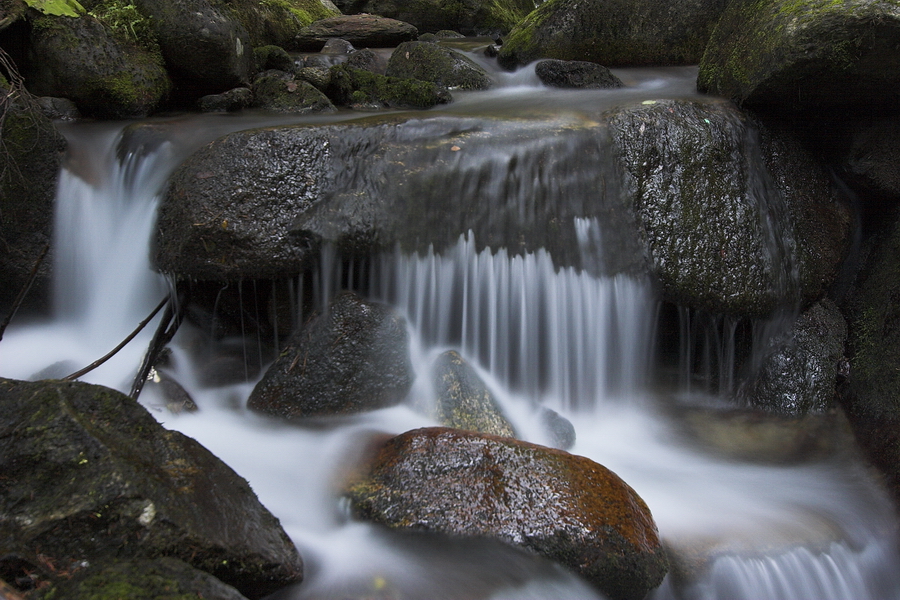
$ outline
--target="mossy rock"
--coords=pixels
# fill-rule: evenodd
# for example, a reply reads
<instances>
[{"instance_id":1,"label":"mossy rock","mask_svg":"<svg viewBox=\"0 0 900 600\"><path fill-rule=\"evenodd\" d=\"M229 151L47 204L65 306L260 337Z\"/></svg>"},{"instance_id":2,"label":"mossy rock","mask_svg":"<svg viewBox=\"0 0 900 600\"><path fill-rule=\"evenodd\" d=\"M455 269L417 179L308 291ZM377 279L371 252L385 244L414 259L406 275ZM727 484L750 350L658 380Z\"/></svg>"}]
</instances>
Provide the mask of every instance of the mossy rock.
<instances>
[{"instance_id":1,"label":"mossy rock","mask_svg":"<svg viewBox=\"0 0 900 600\"><path fill-rule=\"evenodd\" d=\"M900 55L895 51L900 39L900 3L892 0L754 0L746 2L732 2L717 25L700 63L698 86L700 91L727 97L747 106L802 110L858 106L877 106L893 110L900 99L900 80L895 76L900 68Z\"/></svg>"},{"instance_id":2,"label":"mossy rock","mask_svg":"<svg viewBox=\"0 0 900 600\"><path fill-rule=\"evenodd\" d=\"M33 565L70 565L99 564L111 558L134 559L168 556L180 559L234 586L249 598L260 598L302 578L302 560L276 518L262 506L246 482L194 440L179 433L165 430L141 405L117 391L95 385L51 380L28 382L0 379L0 468L10 481L0 489L0 540L4 555L14 554Z\"/></svg>"},{"instance_id":3,"label":"mossy rock","mask_svg":"<svg viewBox=\"0 0 900 600\"><path fill-rule=\"evenodd\" d=\"M453 89L472 90L483 90L491 87L492 81L486 71L479 65L464 55L452 49L426 42L415 41L402 43L391 55L385 72L385 76L432 82L442 87Z\"/></svg>"},{"instance_id":4,"label":"mossy rock","mask_svg":"<svg viewBox=\"0 0 900 600\"><path fill-rule=\"evenodd\" d=\"M36 95L66 97L74 101L82 113L103 118L119 118L147 116L156 110L167 97L172 87L159 50L150 50L121 33L116 33L92 15L76 18L43 16L33 20L30 50L32 58L26 70L25 77L29 90Z\"/></svg>"},{"instance_id":5,"label":"mossy rock","mask_svg":"<svg viewBox=\"0 0 900 600\"><path fill-rule=\"evenodd\" d=\"M549 557L575 571L613 600L640 600L661 583L669 567L650 510L636 492L611 471L586 458L508 438L444 428L426 428L406 432L379 445L345 488L356 516L401 531L493 539Z\"/></svg>"},{"instance_id":6,"label":"mossy rock","mask_svg":"<svg viewBox=\"0 0 900 600\"><path fill-rule=\"evenodd\" d=\"M51 244L54 200L62 160L67 144L63 137L43 114L36 103L30 102L27 95L16 100L8 96L8 87L0 101L0 116L2 120L0 156L0 306L6 314L19 292L25 285L44 248ZM26 299L25 309L48 310L50 302L52 252L42 260L35 280Z\"/></svg>"},{"instance_id":7,"label":"mossy rock","mask_svg":"<svg viewBox=\"0 0 900 600\"><path fill-rule=\"evenodd\" d=\"M330 69L331 75L327 95L337 105L343 106L354 105L372 105L386 107L423 109L450 102L452 98L446 89L434 83L404 78L390 77L342 65L338 65Z\"/></svg>"},{"instance_id":8,"label":"mossy rock","mask_svg":"<svg viewBox=\"0 0 900 600\"><path fill-rule=\"evenodd\" d=\"M544 58L595 62L608 67L635 66L688 65L699 62L707 42L727 0L703 0L687 3L660 2L656 0L546 0L517 25L505 39L498 56L498 63L510 69Z\"/></svg>"},{"instance_id":9,"label":"mossy rock","mask_svg":"<svg viewBox=\"0 0 900 600\"><path fill-rule=\"evenodd\" d=\"M337 10L320 0L230 0L226 5L232 18L246 30L251 44L255 46L275 45L291 49L293 40L302 29L318 20L339 15Z\"/></svg>"},{"instance_id":10,"label":"mossy rock","mask_svg":"<svg viewBox=\"0 0 900 600\"><path fill-rule=\"evenodd\" d=\"M111 561L79 568L67 578L62 576L51 585L40 589L28 597L34 600L232 600L247 600L233 587L223 583L207 573L193 568L185 562L171 558L159 558L128 561Z\"/></svg>"},{"instance_id":11,"label":"mossy rock","mask_svg":"<svg viewBox=\"0 0 900 600\"><path fill-rule=\"evenodd\" d=\"M336 110L329 98L311 84L303 80L297 79L283 72L277 71L270 71L256 78L253 84L253 106L267 110L276 112L297 114L330 113Z\"/></svg>"}]
</instances>

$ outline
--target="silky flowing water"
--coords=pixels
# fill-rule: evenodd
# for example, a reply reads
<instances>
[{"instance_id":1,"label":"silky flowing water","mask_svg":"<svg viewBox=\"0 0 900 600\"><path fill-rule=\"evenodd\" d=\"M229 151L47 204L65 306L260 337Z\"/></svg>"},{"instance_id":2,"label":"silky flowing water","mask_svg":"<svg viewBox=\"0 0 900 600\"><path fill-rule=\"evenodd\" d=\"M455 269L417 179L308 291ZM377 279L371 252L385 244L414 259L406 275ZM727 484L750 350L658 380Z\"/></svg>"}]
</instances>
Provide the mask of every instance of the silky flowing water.
<instances>
[{"instance_id":1,"label":"silky flowing water","mask_svg":"<svg viewBox=\"0 0 900 600\"><path fill-rule=\"evenodd\" d=\"M410 322L417 381L404 405L307 427L278 423L243 409L255 381L220 387L201 386L192 349L205 332L186 323L172 344L174 375L198 403L199 412L172 414L152 387L140 399L162 424L196 438L246 479L295 541L306 563L306 582L276 595L280 598L599 599L598 593L561 567L499 544L398 535L352 519L335 488L338 477L374 433L397 433L435 424L417 408L434 401L427 370L431 360L447 348L457 349L480 370L524 440L551 444L540 417L541 406L553 409L572 421L578 438L571 452L588 457L615 471L647 501L665 541L682 559L682 566L654 594L654 598L741 599L880 599L900 597L900 558L896 546L897 522L890 502L849 447L822 459L777 464L763 460L727 458L693 443L680 432L678 412L725 401L691 394L686 385L662 393L652 386L660 302L650 281L628 274L597 275L555 267L547 251L515 254L501 248L480 249L470 234L446 251L411 255L390 252L350 269L327 250L313 280L319 306L356 272L365 275L367 295L394 305ZM0 376L26 379L64 376L111 350L168 292L167 280L152 271L149 250L159 195L170 172L197 147L230 131L280 123L323 123L367 118L365 114L343 112L335 116L309 118L244 115L175 116L153 120L168 137L156 145L133 146L122 139L123 124L82 124L61 126L70 143L69 159L61 175L57 201L54 317L47 322L15 322L0 345ZM434 115L480 116L585 115L620 103L693 96L694 69L621 71L629 87L618 91L555 91L540 87L529 70L503 76L495 91L458 94L455 104L414 115L423 121ZM127 392L149 341L153 324L106 364L82 378ZM576 228L586 254L603 245L600 224L584 219ZM294 302L295 321L302 321L300 302ZM301 297L302 280L292 290Z\"/></svg>"}]
</instances>

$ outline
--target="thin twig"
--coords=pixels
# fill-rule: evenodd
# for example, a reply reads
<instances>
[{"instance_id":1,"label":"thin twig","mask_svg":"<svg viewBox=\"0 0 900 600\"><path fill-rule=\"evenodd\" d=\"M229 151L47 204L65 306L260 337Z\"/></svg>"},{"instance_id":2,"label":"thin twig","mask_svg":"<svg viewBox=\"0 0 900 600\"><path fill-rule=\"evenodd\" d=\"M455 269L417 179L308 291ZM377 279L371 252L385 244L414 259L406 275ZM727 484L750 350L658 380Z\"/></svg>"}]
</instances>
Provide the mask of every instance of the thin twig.
<instances>
[{"instance_id":1,"label":"thin twig","mask_svg":"<svg viewBox=\"0 0 900 600\"><path fill-rule=\"evenodd\" d=\"M133 339L155 316L166 304L170 302L172 296L166 296L157 306L148 317L141 321L135 330L130 334L112 350L109 353L80 370L73 373L63 378L64 381L72 381L95 369L100 366L112 357Z\"/></svg>"},{"instance_id":2,"label":"thin twig","mask_svg":"<svg viewBox=\"0 0 900 600\"><path fill-rule=\"evenodd\" d=\"M166 310L149 345L135 378L129 395L132 399L137 400L150 373L165 346L171 341L182 322L187 301L186 290L182 289L171 296L172 300Z\"/></svg>"},{"instance_id":3,"label":"thin twig","mask_svg":"<svg viewBox=\"0 0 900 600\"><path fill-rule=\"evenodd\" d=\"M28 278L13 303L11 310L0 326L0 340L2 340L5 330L17 312L23 302L37 275L40 266L50 247L48 242L44 247L36 261L30 273Z\"/></svg>"}]
</instances>

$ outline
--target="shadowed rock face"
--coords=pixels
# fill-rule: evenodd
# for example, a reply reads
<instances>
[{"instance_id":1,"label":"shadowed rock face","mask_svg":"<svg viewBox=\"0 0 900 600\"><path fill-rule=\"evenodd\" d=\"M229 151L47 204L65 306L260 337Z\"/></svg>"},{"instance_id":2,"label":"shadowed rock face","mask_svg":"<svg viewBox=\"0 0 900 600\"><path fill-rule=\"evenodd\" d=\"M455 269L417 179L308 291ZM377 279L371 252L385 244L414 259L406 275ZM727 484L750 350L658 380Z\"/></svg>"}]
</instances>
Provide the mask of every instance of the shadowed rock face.
<instances>
[{"instance_id":1,"label":"shadowed rock face","mask_svg":"<svg viewBox=\"0 0 900 600\"><path fill-rule=\"evenodd\" d=\"M394 47L402 43L416 38L418 31L412 24L371 14L342 16L331 17L319 20L302 29L292 42L292 47L298 50L318 52L323 48L328 40L338 38L346 41L358 48L387 47Z\"/></svg>"},{"instance_id":2,"label":"shadowed rock face","mask_svg":"<svg viewBox=\"0 0 900 600\"><path fill-rule=\"evenodd\" d=\"M177 557L233 586L250 598L259 598L302 579L302 560L277 520L259 502L246 482L191 438L163 429L143 407L117 391L92 385L54 381L26 382L0 379L0 471L9 479L0 490L0 546L3 554L15 554L36 565L41 555L55 564L97 563L109 558Z\"/></svg>"},{"instance_id":3,"label":"shadowed rock face","mask_svg":"<svg viewBox=\"0 0 900 600\"><path fill-rule=\"evenodd\" d=\"M368 302L347 291L337 296L326 312L310 322L289 340L279 359L273 364L253 391L248 401L249 408L263 413L288 419L349 414L395 405L403 400L412 384L414 376L410 362L406 321L386 305Z\"/></svg>"},{"instance_id":4,"label":"shadowed rock face","mask_svg":"<svg viewBox=\"0 0 900 600\"><path fill-rule=\"evenodd\" d=\"M812 110L818 112L832 108L856 105L895 107L900 95L900 83L896 76L900 61L896 48L900 38L900 8L896 3L865 0L795 2L791 0L763 0L755 2L732 2L722 15L704 53L698 78L698 90L731 98L740 104L791 110Z\"/></svg>"},{"instance_id":5,"label":"shadowed rock face","mask_svg":"<svg viewBox=\"0 0 900 600\"><path fill-rule=\"evenodd\" d=\"M469 537L489 537L522 547L562 563L586 578L612 599L641 599L662 581L668 566L651 514L641 498L614 473L588 459L549 448L505 438L445 428L428 428L411 431L385 441L346 490L357 516L400 530L423 531Z\"/></svg>"}]
</instances>

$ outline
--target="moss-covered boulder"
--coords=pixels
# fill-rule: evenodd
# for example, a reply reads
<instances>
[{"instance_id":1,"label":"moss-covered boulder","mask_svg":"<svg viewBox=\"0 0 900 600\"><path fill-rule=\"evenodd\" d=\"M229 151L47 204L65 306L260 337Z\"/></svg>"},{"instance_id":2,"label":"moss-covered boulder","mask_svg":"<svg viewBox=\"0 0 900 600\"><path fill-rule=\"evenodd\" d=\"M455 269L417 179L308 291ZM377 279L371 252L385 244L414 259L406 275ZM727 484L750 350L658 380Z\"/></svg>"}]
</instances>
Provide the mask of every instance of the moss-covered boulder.
<instances>
[{"instance_id":1,"label":"moss-covered boulder","mask_svg":"<svg viewBox=\"0 0 900 600\"><path fill-rule=\"evenodd\" d=\"M468 90L483 90L491 87L492 81L486 71L479 65L467 57L453 49L426 42L413 41L404 43L397 47L389 59L385 74L390 77L413 79L431 82L446 88Z\"/></svg>"},{"instance_id":2,"label":"moss-covered boulder","mask_svg":"<svg viewBox=\"0 0 900 600\"><path fill-rule=\"evenodd\" d=\"M276 518L261 505L248 484L193 439L165 429L141 406L121 393L100 386L50 380L35 382L0 380L0 469L8 479L0 491L0 555L16 555L32 565L50 564L61 565L99 564L108 559L175 557L234 586L249 598L260 598L302 578L302 560Z\"/></svg>"},{"instance_id":3,"label":"moss-covered boulder","mask_svg":"<svg viewBox=\"0 0 900 600\"><path fill-rule=\"evenodd\" d=\"M33 19L29 49L29 60L23 71L30 92L40 96L63 96L74 101L82 113L105 118L141 117L149 115L166 99L172 86L158 49L150 43L141 45L140 40L130 39L125 30L116 30L91 15L76 17L39 16Z\"/></svg>"},{"instance_id":4,"label":"moss-covered boulder","mask_svg":"<svg viewBox=\"0 0 900 600\"><path fill-rule=\"evenodd\" d=\"M135 4L142 14L151 18L153 33L159 45L170 76L175 84L179 98L193 101L205 95L220 93L236 87L249 85L253 67L253 45L246 30L230 13L225 6L205 0L136 0Z\"/></svg>"},{"instance_id":5,"label":"moss-covered boulder","mask_svg":"<svg viewBox=\"0 0 900 600\"><path fill-rule=\"evenodd\" d=\"M336 105L347 106L359 106L371 108L382 108L386 107L424 109L451 102L452 98L447 90L441 86L430 82L388 76L350 67L346 65L338 65L331 68L328 86L326 91L328 96Z\"/></svg>"},{"instance_id":6,"label":"moss-covered boulder","mask_svg":"<svg viewBox=\"0 0 900 600\"><path fill-rule=\"evenodd\" d=\"M416 38L418 31L413 25L402 21L369 14L331 17L319 20L300 31L288 47L295 50L319 52L330 39L343 39L358 48L387 47L394 47L402 43Z\"/></svg>"},{"instance_id":7,"label":"moss-covered boulder","mask_svg":"<svg viewBox=\"0 0 900 600\"><path fill-rule=\"evenodd\" d=\"M503 414L502 410L493 395L475 369L455 351L447 351L439 356L432 366L433 383L436 397L435 416L438 422L447 427L507 437L516 437L515 430Z\"/></svg>"},{"instance_id":8,"label":"moss-covered boulder","mask_svg":"<svg viewBox=\"0 0 900 600\"><path fill-rule=\"evenodd\" d=\"M318 20L338 16L339 12L333 4L327 0L231 0L225 4L230 16L246 30L251 44L255 46L275 45L293 49L293 40L303 29Z\"/></svg>"},{"instance_id":9,"label":"moss-covered boulder","mask_svg":"<svg viewBox=\"0 0 900 600\"><path fill-rule=\"evenodd\" d=\"M641 234L665 296L673 302L714 313L754 317L766 316L780 306L812 302L821 297L835 277L850 243L850 209L838 199L825 173L799 145L770 131L761 147L752 122L730 104L675 101L649 101L641 105L617 109L607 114L614 143L618 150Z\"/></svg>"},{"instance_id":10,"label":"moss-covered boulder","mask_svg":"<svg viewBox=\"0 0 900 600\"><path fill-rule=\"evenodd\" d=\"M900 55L895 51L900 39L900 4L892 0L757 0L750 2L732 2L717 25L700 63L698 87L701 91L724 96L748 106L771 107L792 110L863 106L895 107L900 97Z\"/></svg>"},{"instance_id":11,"label":"moss-covered boulder","mask_svg":"<svg viewBox=\"0 0 900 600\"><path fill-rule=\"evenodd\" d=\"M4 315L8 315L16 297L29 280L32 271L45 249L51 243L54 200L62 158L66 148L65 140L30 97L19 88L13 94L8 86L0 84L0 141L2 145L0 149L0 306ZM48 309L50 300L52 252L42 260L35 280L26 299L26 307L37 309Z\"/></svg>"},{"instance_id":12,"label":"moss-covered boulder","mask_svg":"<svg viewBox=\"0 0 900 600\"><path fill-rule=\"evenodd\" d=\"M56 600L62 598L69 600L245 600L245 596L232 587L178 559L164 557L156 559L118 560L104 561L99 564L89 564L75 570L66 577L57 577L54 584L44 587L28 596L34 600Z\"/></svg>"},{"instance_id":13,"label":"moss-covered boulder","mask_svg":"<svg viewBox=\"0 0 900 600\"><path fill-rule=\"evenodd\" d=\"M739 395L749 406L775 413L797 416L813 413L823 413L832 409L835 405L840 364L844 357L844 347L847 335L846 322L834 302L826 298L818 302L802 313L789 329L769 340L766 351L756 372L744 386Z\"/></svg>"},{"instance_id":14,"label":"moss-covered boulder","mask_svg":"<svg viewBox=\"0 0 900 600\"><path fill-rule=\"evenodd\" d=\"M661 583L669 567L651 513L637 493L611 471L586 458L508 438L444 428L430 428L411 431L387 440L374 451L371 459L346 489L356 516L399 530L496 539L558 561L585 578L613 600L639 600Z\"/></svg>"},{"instance_id":15,"label":"moss-covered boulder","mask_svg":"<svg viewBox=\"0 0 900 600\"><path fill-rule=\"evenodd\" d=\"M511 69L542 58L596 62L609 67L629 66L697 64L703 54L705 45L726 5L726 0L698 0L691 2L660 2L656 0L548 0L541 4L514 28L505 39L498 56L498 63Z\"/></svg>"},{"instance_id":16,"label":"moss-covered boulder","mask_svg":"<svg viewBox=\"0 0 900 600\"><path fill-rule=\"evenodd\" d=\"M503 33L510 31L514 25L534 9L535 3L531 0L339 0L336 4L344 14L368 13L405 21L414 25L423 33L436 33L442 30L452 30L467 35L477 35Z\"/></svg>"},{"instance_id":17,"label":"moss-covered boulder","mask_svg":"<svg viewBox=\"0 0 900 600\"><path fill-rule=\"evenodd\" d=\"M336 110L328 97L311 84L282 71L267 71L255 78L253 84L253 106L275 112L298 114L329 113Z\"/></svg>"},{"instance_id":18,"label":"moss-covered boulder","mask_svg":"<svg viewBox=\"0 0 900 600\"><path fill-rule=\"evenodd\" d=\"M325 312L312 320L290 338L279 358L267 371L248 398L248 408L266 414L292 420L304 418L352 414L399 404L410 390L414 377L409 352L408 334L405 319L385 305L366 301L350 292L343 292L336 297Z\"/></svg>"}]
</instances>

